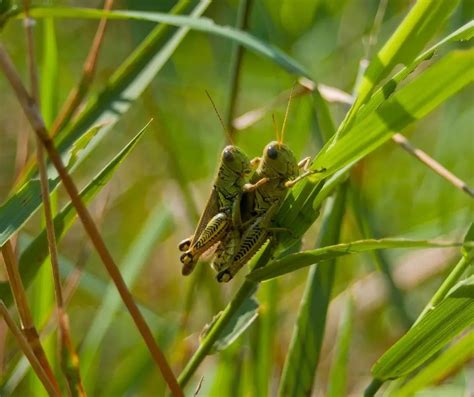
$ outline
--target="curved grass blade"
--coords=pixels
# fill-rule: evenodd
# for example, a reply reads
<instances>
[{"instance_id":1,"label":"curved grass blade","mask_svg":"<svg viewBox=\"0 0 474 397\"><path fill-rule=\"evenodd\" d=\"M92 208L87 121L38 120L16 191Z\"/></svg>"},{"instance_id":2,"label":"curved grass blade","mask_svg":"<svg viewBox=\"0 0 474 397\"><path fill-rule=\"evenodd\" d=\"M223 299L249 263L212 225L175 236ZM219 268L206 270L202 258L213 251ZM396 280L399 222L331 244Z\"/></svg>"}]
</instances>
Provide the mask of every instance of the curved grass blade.
<instances>
[{"instance_id":1,"label":"curved grass blade","mask_svg":"<svg viewBox=\"0 0 474 397\"><path fill-rule=\"evenodd\" d=\"M451 14L458 5L459 0L448 1L436 0L431 2L423 1L417 1L400 25L390 38L371 61L358 87L355 101L342 124L337 134L336 141L346 131L358 109L367 102L379 82L388 75L397 64L401 63L405 65L410 64L429 41L442 24Z\"/></svg>"},{"instance_id":2,"label":"curved grass blade","mask_svg":"<svg viewBox=\"0 0 474 397\"><path fill-rule=\"evenodd\" d=\"M288 255L280 259L271 262L262 269L257 269L248 274L247 279L258 282L278 277L311 265L320 262L333 259L337 257L380 249L420 248L441 248L463 246L461 242L445 241L421 240L415 240L395 238L386 238L384 239L374 239L360 240L349 243L343 243L335 245L322 247L317 249L305 251Z\"/></svg>"},{"instance_id":3,"label":"curved grass blade","mask_svg":"<svg viewBox=\"0 0 474 397\"><path fill-rule=\"evenodd\" d=\"M425 315L422 320L413 327L376 362L372 369L372 375L376 381L381 382L407 375L416 369L436 353L461 332L474 324L474 276L457 284L441 303ZM366 395L373 395L373 393L366 393Z\"/></svg>"},{"instance_id":4,"label":"curved grass blade","mask_svg":"<svg viewBox=\"0 0 474 397\"><path fill-rule=\"evenodd\" d=\"M461 250L463 255L448 276L444 280L442 284L430 300L427 306L423 309L416 322L419 322L426 314L430 310L443 300L444 298L459 280L466 271L471 263L474 259L474 248L473 244L474 240L474 223L471 224L465 236L463 245Z\"/></svg>"},{"instance_id":5,"label":"curved grass blade","mask_svg":"<svg viewBox=\"0 0 474 397\"><path fill-rule=\"evenodd\" d=\"M392 393L390 397L409 397L415 395L416 392L430 385L438 384L448 377L450 377L463 367L465 363L474 358L474 331L461 338L461 340L453 344L448 348L442 354L429 364L397 390Z\"/></svg>"},{"instance_id":6,"label":"curved grass blade","mask_svg":"<svg viewBox=\"0 0 474 397\"><path fill-rule=\"evenodd\" d=\"M393 133L401 131L410 124L426 115L450 97L472 82L474 76L472 59L474 55L474 49L452 51L415 78L415 79L395 93L375 110L351 127L349 131L336 142L332 139L316 156L312 170L325 170L316 176L319 179L332 173L358 160L374 150L390 138Z\"/></svg>"},{"instance_id":7,"label":"curved grass blade","mask_svg":"<svg viewBox=\"0 0 474 397\"><path fill-rule=\"evenodd\" d=\"M400 83L407 77L422 63L433 58L438 51L445 45L454 42L471 40L474 35L474 21L470 21L458 29L441 40L419 56L417 56L415 60L396 74L371 96L370 100L356 113L354 122L361 120L371 113L393 94Z\"/></svg>"},{"instance_id":8,"label":"curved grass blade","mask_svg":"<svg viewBox=\"0 0 474 397\"><path fill-rule=\"evenodd\" d=\"M212 20L208 18L203 18L191 17L153 12L127 11L111 11L107 12L95 9L79 8L65 8L56 7L52 8L33 8L30 12L31 16L35 18L51 17L62 18L91 18L98 19L105 17L112 19L132 19L162 23L191 29L220 36L234 41L250 50L271 60L289 72L301 76L310 78L309 74L301 65L279 49L243 31L234 28L230 26L222 26L217 24Z\"/></svg>"},{"instance_id":9,"label":"curved grass blade","mask_svg":"<svg viewBox=\"0 0 474 397\"><path fill-rule=\"evenodd\" d=\"M19 263L20 271L25 288L31 283L43 263L49 255L46 232L44 229L25 249L20 256ZM118 166L128 155L135 146L145 130L144 127L93 179L81 192L81 197L86 203L93 199L97 193L101 190L110 179L116 170ZM77 216L73 206L70 202L54 219L55 233L58 241L62 238ZM40 192L39 181L31 182L23 187L14 197L20 197L15 203L23 203L22 198L25 193L28 197L36 197L36 200L30 199L30 203L37 205L37 209L40 205ZM12 297L10 289L7 282L0 282L0 297L8 305L12 303ZM3 206L0 210L0 220L4 209ZM36 192L36 196L32 195Z\"/></svg>"}]
</instances>

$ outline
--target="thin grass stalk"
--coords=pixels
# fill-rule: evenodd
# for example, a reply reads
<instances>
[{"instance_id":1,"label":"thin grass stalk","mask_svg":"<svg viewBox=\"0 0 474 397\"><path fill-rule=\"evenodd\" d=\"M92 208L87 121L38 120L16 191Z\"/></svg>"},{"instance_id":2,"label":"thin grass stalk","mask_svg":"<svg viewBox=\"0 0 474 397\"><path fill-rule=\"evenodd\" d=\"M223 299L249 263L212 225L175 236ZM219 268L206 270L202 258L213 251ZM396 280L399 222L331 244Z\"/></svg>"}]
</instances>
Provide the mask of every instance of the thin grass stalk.
<instances>
[{"instance_id":1,"label":"thin grass stalk","mask_svg":"<svg viewBox=\"0 0 474 397\"><path fill-rule=\"evenodd\" d=\"M469 185L439 163L422 150L417 148L409 142L409 140L399 133L396 133L391 139L408 153L414 157L451 184L458 189L466 193L471 197L474 198L474 188L470 187Z\"/></svg>"},{"instance_id":2,"label":"thin grass stalk","mask_svg":"<svg viewBox=\"0 0 474 397\"><path fill-rule=\"evenodd\" d=\"M81 380L78 362L78 357L75 351L70 333L68 316L64 308L63 296L60 278L58 254L52 212L48 182L47 168L42 143L37 135L37 161L39 170L41 190L48 243L56 301L57 314L59 329L59 344L62 370L68 382L69 391L72 396L86 396ZM30 73L32 98L36 103L39 109L39 92L36 63L35 58L35 48L31 26L31 24L25 22L29 20L29 0L24 0L25 24L25 28L27 33L28 51L28 62Z\"/></svg>"},{"instance_id":3,"label":"thin grass stalk","mask_svg":"<svg viewBox=\"0 0 474 397\"><path fill-rule=\"evenodd\" d=\"M12 333L24 354L27 358L36 374L43 385L49 396L55 397L61 395L56 387L51 381L27 340L10 315L7 308L4 303L0 300L0 312L8 327Z\"/></svg>"},{"instance_id":4,"label":"thin grass stalk","mask_svg":"<svg viewBox=\"0 0 474 397\"><path fill-rule=\"evenodd\" d=\"M258 283L246 279L232 299L223 311L215 323L206 335L202 342L178 377L178 381L181 387L185 387L195 372L206 356L210 353L213 346L224 329L245 300L249 298L257 289ZM258 255L251 260L251 269L256 269L262 267L267 263L271 256L272 250L268 244Z\"/></svg>"},{"instance_id":5,"label":"thin grass stalk","mask_svg":"<svg viewBox=\"0 0 474 397\"><path fill-rule=\"evenodd\" d=\"M64 186L70 197L73 204L90 239L117 288L120 295L144 340L152 356L159 368L165 380L174 396L184 396L167 361L154 339L153 335L144 318L137 306L121 275L119 270L89 212L81 200L78 190L57 151L34 102L25 89L8 55L0 43L0 66L14 90L21 105L33 128L48 153L50 159L55 167Z\"/></svg>"},{"instance_id":6,"label":"thin grass stalk","mask_svg":"<svg viewBox=\"0 0 474 397\"><path fill-rule=\"evenodd\" d=\"M154 28L142 42L116 70L109 79L107 85L115 88L115 91L109 95L114 95L126 85L134 79L137 70L141 68L145 59L160 50L161 40L173 27L165 24L160 24ZM84 110L78 117L74 124L74 128L82 127L88 129L94 125L88 124L88 119L93 113L97 111L98 101L97 97L88 103ZM15 189L20 187L26 180L30 176L34 174L35 156L28 159L20 174L17 178L14 187ZM180 0L170 11L171 14L179 14L190 7L190 0ZM208 0L200 0L200 5L202 4L203 8L208 6Z\"/></svg>"},{"instance_id":7,"label":"thin grass stalk","mask_svg":"<svg viewBox=\"0 0 474 397\"><path fill-rule=\"evenodd\" d=\"M32 315L28 303L26 295L18 269L11 243L8 240L1 248L2 253L4 260L10 286L20 318L21 325L21 329L26 339L51 383L55 390L57 395L61 395L60 388L53 371L48 361L40 341L38 333L34 325Z\"/></svg>"},{"instance_id":8,"label":"thin grass stalk","mask_svg":"<svg viewBox=\"0 0 474 397\"><path fill-rule=\"evenodd\" d=\"M441 302L445 297L448 293L451 288L459 281L461 277L469 266L473 261L474 257L463 256L459 261L454 268L447 277L446 277L441 285L432 297L427 305L420 314L416 320L415 324L419 322L426 314L430 310Z\"/></svg>"},{"instance_id":9,"label":"thin grass stalk","mask_svg":"<svg viewBox=\"0 0 474 397\"><path fill-rule=\"evenodd\" d=\"M67 124L74 116L83 100L86 96L90 88L94 78L99 54L103 40L107 25L108 19L104 17L100 21L95 35L84 64L81 77L76 87L71 90L63 106L53 124L50 133L53 136ZM110 11L113 5L113 0L105 0L103 8L104 11Z\"/></svg>"},{"instance_id":10,"label":"thin grass stalk","mask_svg":"<svg viewBox=\"0 0 474 397\"><path fill-rule=\"evenodd\" d=\"M232 121L234 117L236 104L239 91L240 81L240 74L244 52L244 48L239 44L234 44L232 51L232 55L230 76L229 95L229 99L224 121L225 120L228 130L232 138L233 132L234 134ZM248 24L253 3L253 0L240 0L238 10L235 27L243 31L247 31Z\"/></svg>"}]
</instances>

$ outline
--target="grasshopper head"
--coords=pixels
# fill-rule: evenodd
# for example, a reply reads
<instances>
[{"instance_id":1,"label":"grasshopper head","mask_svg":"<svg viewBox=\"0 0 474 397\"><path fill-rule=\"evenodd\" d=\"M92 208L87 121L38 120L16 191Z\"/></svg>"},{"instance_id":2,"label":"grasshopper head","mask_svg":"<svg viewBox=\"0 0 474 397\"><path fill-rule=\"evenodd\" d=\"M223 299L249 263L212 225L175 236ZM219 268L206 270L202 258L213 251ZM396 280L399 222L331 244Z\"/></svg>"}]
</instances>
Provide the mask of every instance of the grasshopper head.
<instances>
[{"instance_id":1,"label":"grasshopper head","mask_svg":"<svg viewBox=\"0 0 474 397\"><path fill-rule=\"evenodd\" d=\"M241 149L236 146L232 145L227 145L224 149L222 153L222 163L226 168L230 170L234 173L244 176L251 174L251 169L250 162L247 156Z\"/></svg>"},{"instance_id":2,"label":"grasshopper head","mask_svg":"<svg viewBox=\"0 0 474 397\"><path fill-rule=\"evenodd\" d=\"M299 170L296 158L290 148L285 144L274 141L268 144L264 149L261 167L264 168L263 172L267 178L281 178L285 180L289 180L297 177L299 173Z\"/></svg>"}]
</instances>

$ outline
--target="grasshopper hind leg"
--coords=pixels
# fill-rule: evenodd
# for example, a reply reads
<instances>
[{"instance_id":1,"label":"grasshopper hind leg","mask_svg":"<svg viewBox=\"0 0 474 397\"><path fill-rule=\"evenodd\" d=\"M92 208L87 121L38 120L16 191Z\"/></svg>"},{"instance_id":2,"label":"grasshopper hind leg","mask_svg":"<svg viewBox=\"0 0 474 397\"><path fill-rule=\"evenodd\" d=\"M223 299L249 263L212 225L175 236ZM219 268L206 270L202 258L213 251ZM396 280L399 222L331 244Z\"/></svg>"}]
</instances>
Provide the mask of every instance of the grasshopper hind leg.
<instances>
[{"instance_id":1,"label":"grasshopper hind leg","mask_svg":"<svg viewBox=\"0 0 474 397\"><path fill-rule=\"evenodd\" d=\"M224 236L231 222L230 215L226 212L220 212L210 220L198 238L190 244L189 248L181 255L180 260L183 264L182 273L184 275L190 274L193 270L201 254L202 254L210 248ZM187 239L180 243L179 247L187 245Z\"/></svg>"}]
</instances>

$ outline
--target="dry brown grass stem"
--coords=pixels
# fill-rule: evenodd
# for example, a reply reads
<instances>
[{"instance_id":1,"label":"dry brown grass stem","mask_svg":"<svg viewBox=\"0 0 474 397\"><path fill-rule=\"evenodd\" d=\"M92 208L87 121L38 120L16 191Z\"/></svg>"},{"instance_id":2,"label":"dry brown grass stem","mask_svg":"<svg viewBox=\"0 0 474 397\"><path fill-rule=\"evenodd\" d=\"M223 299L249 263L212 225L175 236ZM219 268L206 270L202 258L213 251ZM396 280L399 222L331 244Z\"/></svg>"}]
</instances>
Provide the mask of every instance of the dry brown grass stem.
<instances>
[{"instance_id":1,"label":"dry brown grass stem","mask_svg":"<svg viewBox=\"0 0 474 397\"><path fill-rule=\"evenodd\" d=\"M55 390L57 395L61 395L58 383L56 379L40 342L38 333L33 323L32 315L28 303L25 290L19 273L11 241L7 241L1 248L1 250L4 260L9 283L19 315L23 334L29 344L37 359Z\"/></svg>"},{"instance_id":2,"label":"dry brown grass stem","mask_svg":"<svg viewBox=\"0 0 474 397\"><path fill-rule=\"evenodd\" d=\"M0 43L0 66L10 83L33 129L40 139L48 154L51 161L55 167L64 186L90 239L106 268L128 310L131 315L149 350L171 391L174 396L184 396L166 359L155 341L152 333L126 285L117 266L105 244L95 223L80 197L78 190L65 166L50 137L36 105L27 92L21 81L17 72L3 46Z\"/></svg>"},{"instance_id":3,"label":"dry brown grass stem","mask_svg":"<svg viewBox=\"0 0 474 397\"><path fill-rule=\"evenodd\" d=\"M34 353L30 345L10 315L7 308L1 300L0 302L0 311L8 327L14 336L18 343L21 349L27 358L31 365L31 366L44 386L49 396L60 396L56 389L51 382L43 367L40 363L37 357Z\"/></svg>"},{"instance_id":4,"label":"dry brown grass stem","mask_svg":"<svg viewBox=\"0 0 474 397\"><path fill-rule=\"evenodd\" d=\"M44 154L44 150L39 136L36 136L36 146L37 160L40 178L41 193L43 205L49 253L50 257L56 303L59 334L59 345L62 370L68 382L68 386L70 391L70 395L83 397L86 396L81 380L79 366L79 362L70 333L69 323L69 319L64 307L62 288L60 278L58 255L50 197L46 162ZM31 24L27 22L29 19L29 0L24 0L25 24L25 29L27 34L28 61L29 71L31 82L31 97L39 108L37 68L35 58L35 48L34 44Z\"/></svg>"}]
</instances>

